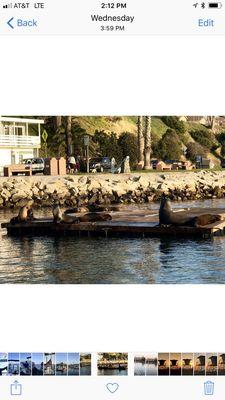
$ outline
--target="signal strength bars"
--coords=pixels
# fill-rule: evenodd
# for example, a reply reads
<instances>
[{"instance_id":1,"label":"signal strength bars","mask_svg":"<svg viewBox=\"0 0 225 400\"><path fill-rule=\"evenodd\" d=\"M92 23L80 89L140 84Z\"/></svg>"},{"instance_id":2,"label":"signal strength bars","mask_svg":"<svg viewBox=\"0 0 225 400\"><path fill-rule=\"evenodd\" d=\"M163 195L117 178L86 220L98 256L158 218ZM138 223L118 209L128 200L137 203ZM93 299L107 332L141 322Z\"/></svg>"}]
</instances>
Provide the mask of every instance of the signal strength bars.
<instances>
[{"instance_id":1,"label":"signal strength bars","mask_svg":"<svg viewBox=\"0 0 225 400\"><path fill-rule=\"evenodd\" d=\"M7 4L3 5L3 9L13 8L12 7L12 3Z\"/></svg>"}]
</instances>

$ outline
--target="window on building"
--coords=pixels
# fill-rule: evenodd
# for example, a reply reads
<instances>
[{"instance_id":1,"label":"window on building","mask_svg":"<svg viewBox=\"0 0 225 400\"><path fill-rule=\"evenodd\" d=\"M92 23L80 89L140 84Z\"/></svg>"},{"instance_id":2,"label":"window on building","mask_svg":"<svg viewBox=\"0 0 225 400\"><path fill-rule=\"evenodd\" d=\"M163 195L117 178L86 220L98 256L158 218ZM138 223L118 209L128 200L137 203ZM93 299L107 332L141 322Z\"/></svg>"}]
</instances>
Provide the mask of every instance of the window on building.
<instances>
[{"instance_id":1,"label":"window on building","mask_svg":"<svg viewBox=\"0 0 225 400\"><path fill-rule=\"evenodd\" d=\"M15 128L15 135L22 136L23 134L23 127L17 126Z\"/></svg>"},{"instance_id":2,"label":"window on building","mask_svg":"<svg viewBox=\"0 0 225 400\"><path fill-rule=\"evenodd\" d=\"M9 125L5 125L4 128L4 135L9 135L10 131L10 129Z\"/></svg>"}]
</instances>

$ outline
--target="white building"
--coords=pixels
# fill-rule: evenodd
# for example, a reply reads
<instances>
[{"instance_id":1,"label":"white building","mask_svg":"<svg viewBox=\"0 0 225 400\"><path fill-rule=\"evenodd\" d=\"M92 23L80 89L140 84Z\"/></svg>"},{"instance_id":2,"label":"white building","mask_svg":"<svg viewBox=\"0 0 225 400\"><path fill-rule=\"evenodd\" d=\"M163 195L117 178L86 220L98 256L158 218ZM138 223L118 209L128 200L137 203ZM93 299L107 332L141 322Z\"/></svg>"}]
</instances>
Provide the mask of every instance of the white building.
<instances>
[{"instance_id":1,"label":"white building","mask_svg":"<svg viewBox=\"0 0 225 400\"><path fill-rule=\"evenodd\" d=\"M41 126L44 122L44 120L25 118L3 117L0 116L0 168L2 169L3 166L11 164L16 164L21 163L23 159L27 158L38 157L39 150L41 146Z\"/></svg>"}]
</instances>

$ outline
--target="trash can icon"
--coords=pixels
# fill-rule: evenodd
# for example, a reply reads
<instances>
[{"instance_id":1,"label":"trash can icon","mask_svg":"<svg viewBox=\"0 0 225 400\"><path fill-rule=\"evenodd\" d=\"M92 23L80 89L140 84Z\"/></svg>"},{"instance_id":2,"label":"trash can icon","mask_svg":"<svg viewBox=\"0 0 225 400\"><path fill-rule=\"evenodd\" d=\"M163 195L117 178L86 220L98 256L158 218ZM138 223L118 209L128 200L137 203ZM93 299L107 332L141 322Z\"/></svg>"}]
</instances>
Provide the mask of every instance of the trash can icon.
<instances>
[{"instance_id":1,"label":"trash can icon","mask_svg":"<svg viewBox=\"0 0 225 400\"><path fill-rule=\"evenodd\" d=\"M22 395L22 385L17 382L19 381L14 381L10 386L10 394L13 395L20 395L18 396Z\"/></svg>"},{"instance_id":2,"label":"trash can icon","mask_svg":"<svg viewBox=\"0 0 225 400\"><path fill-rule=\"evenodd\" d=\"M214 383L212 381L208 381L204 383L204 394L207 395L213 395L214 393Z\"/></svg>"}]
</instances>

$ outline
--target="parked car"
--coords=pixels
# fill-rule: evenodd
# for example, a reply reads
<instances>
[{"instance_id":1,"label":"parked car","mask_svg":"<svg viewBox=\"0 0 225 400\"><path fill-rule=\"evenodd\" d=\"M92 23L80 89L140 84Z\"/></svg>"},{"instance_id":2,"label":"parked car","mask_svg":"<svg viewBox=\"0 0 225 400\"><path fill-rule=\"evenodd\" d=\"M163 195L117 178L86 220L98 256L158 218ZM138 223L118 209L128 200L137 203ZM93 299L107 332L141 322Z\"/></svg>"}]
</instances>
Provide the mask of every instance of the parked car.
<instances>
[{"instance_id":1,"label":"parked car","mask_svg":"<svg viewBox=\"0 0 225 400\"><path fill-rule=\"evenodd\" d=\"M22 163L27 165L28 166L32 165L31 166L32 170L32 174L41 173L45 172L44 171L45 166L45 162L43 158L30 158L28 159L24 159Z\"/></svg>"},{"instance_id":2,"label":"parked car","mask_svg":"<svg viewBox=\"0 0 225 400\"><path fill-rule=\"evenodd\" d=\"M100 158L95 158L91 159L89 164L90 170L91 171L96 170L98 172L103 172L111 169L111 161L109 157L98 157Z\"/></svg>"},{"instance_id":3,"label":"parked car","mask_svg":"<svg viewBox=\"0 0 225 400\"><path fill-rule=\"evenodd\" d=\"M156 169L156 167L159 161L158 159L153 159L151 160L152 168L155 169Z\"/></svg>"}]
</instances>

